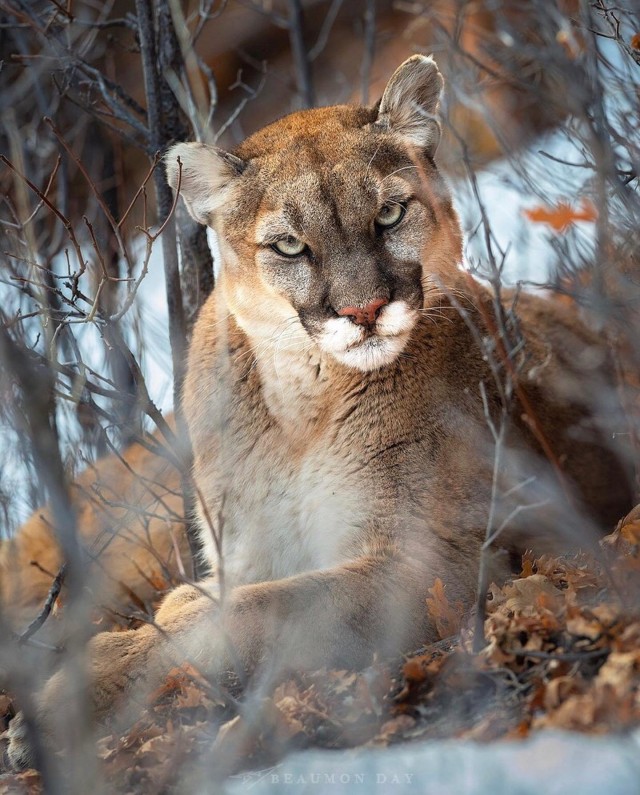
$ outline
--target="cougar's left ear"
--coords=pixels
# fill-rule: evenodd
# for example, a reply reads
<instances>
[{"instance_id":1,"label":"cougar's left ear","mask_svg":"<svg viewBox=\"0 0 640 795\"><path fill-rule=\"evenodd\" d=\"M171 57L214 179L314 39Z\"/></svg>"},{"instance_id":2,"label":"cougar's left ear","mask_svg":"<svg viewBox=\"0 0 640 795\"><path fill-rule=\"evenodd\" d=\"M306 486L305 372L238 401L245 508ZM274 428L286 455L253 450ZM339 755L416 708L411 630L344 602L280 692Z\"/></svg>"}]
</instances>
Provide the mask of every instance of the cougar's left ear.
<instances>
[{"instance_id":1,"label":"cougar's left ear","mask_svg":"<svg viewBox=\"0 0 640 795\"><path fill-rule=\"evenodd\" d=\"M420 55L414 55L404 62L393 74L386 87L379 105L378 117L375 124L401 137L408 143L418 148L428 157L433 157L440 139L440 126L437 119L439 103L444 83L442 76L433 58Z\"/></svg>"},{"instance_id":2,"label":"cougar's left ear","mask_svg":"<svg viewBox=\"0 0 640 795\"><path fill-rule=\"evenodd\" d=\"M164 158L168 183L175 190L179 189L189 212L196 221L203 224L210 224L215 210L225 202L228 187L241 175L246 166L245 161L219 148L201 143L178 143L169 148Z\"/></svg>"}]
</instances>

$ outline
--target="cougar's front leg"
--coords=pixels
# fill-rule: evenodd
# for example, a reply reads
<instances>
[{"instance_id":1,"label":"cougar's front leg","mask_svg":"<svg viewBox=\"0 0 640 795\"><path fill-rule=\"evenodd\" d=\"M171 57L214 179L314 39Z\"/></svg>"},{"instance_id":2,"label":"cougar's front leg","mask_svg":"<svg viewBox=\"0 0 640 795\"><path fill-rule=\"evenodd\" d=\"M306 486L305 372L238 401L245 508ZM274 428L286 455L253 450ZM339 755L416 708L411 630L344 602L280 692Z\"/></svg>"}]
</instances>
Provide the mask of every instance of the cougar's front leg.
<instances>
[{"instance_id":1,"label":"cougar's front leg","mask_svg":"<svg viewBox=\"0 0 640 795\"><path fill-rule=\"evenodd\" d=\"M234 592L224 615L225 631L232 639L238 658L250 674L263 660L269 663L269 670L279 673L289 670L310 670L322 667L362 667L370 662L373 652L396 653L416 639L423 640L426 629L423 595L424 579L414 566L389 555L363 557L335 568L302 574L282 580L238 587Z\"/></svg>"},{"instance_id":2,"label":"cougar's front leg","mask_svg":"<svg viewBox=\"0 0 640 795\"><path fill-rule=\"evenodd\" d=\"M239 665L249 674L265 660L271 673L325 666L362 666L368 664L374 651L396 653L425 639L424 591L428 585L413 565L399 561L391 555L364 557L333 569L302 574L287 579L237 587L226 598L222 609L210 595L195 587L186 585L169 595L157 613L155 625L124 633L103 633L92 640L89 651L90 699L98 721L123 708L144 704L146 694L158 684L172 666L189 660L205 674L215 675ZM63 712L69 686L63 670L48 682L40 703L43 726L52 726ZM24 739L17 737L9 756L25 764Z\"/></svg>"},{"instance_id":3,"label":"cougar's front leg","mask_svg":"<svg viewBox=\"0 0 640 795\"><path fill-rule=\"evenodd\" d=\"M205 583L203 587L184 586L168 596L156 615L155 626L147 626L130 633L104 634L93 640L91 651L94 711L99 718L113 709L118 695L124 691L135 694L136 686L142 693L156 685L172 666L189 661L205 674L214 676L241 665L243 674L250 675L264 661L275 671L311 669L323 666L362 666L368 663L374 651L385 653L398 652L409 644L426 640L428 635L424 598L428 585L422 568L391 553L360 558L335 568L305 573L285 579L235 587L221 603L211 595L211 586Z\"/></svg>"},{"instance_id":4,"label":"cougar's front leg","mask_svg":"<svg viewBox=\"0 0 640 795\"><path fill-rule=\"evenodd\" d=\"M425 581L423 574L415 565L390 554L361 557L336 568L305 573L285 579L235 587L221 603L211 596L211 585L203 588L184 586L168 596L156 615L155 624L130 633L121 641L107 633L96 638L91 651L94 688L93 701L96 715L100 717L112 710L120 692L149 692L173 665L189 661L205 674L214 676L240 665L243 675L251 675L262 662L267 662L270 671L307 670L324 666L363 666L369 662L374 651L393 653L414 642L424 641L428 632L424 607Z\"/></svg>"}]
</instances>

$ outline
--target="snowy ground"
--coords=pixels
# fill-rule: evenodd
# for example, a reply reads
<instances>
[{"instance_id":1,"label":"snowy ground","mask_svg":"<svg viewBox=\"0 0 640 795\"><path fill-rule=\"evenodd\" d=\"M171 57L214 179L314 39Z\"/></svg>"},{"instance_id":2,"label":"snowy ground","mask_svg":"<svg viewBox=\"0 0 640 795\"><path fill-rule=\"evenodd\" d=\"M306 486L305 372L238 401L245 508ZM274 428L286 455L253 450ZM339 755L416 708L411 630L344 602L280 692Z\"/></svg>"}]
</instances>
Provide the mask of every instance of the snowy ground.
<instances>
[{"instance_id":1,"label":"snowy ground","mask_svg":"<svg viewBox=\"0 0 640 795\"><path fill-rule=\"evenodd\" d=\"M566 795L573 792L585 795L637 795L640 790L640 733L625 737L592 738L563 732L546 732L521 742L501 742L485 745L469 742L447 741L407 744L384 749L358 749L354 751L310 751L293 755L275 767L234 777L225 786L223 795L274 795L308 793L316 795L338 795L342 793L384 793L388 795L504 795Z\"/></svg>"}]
</instances>

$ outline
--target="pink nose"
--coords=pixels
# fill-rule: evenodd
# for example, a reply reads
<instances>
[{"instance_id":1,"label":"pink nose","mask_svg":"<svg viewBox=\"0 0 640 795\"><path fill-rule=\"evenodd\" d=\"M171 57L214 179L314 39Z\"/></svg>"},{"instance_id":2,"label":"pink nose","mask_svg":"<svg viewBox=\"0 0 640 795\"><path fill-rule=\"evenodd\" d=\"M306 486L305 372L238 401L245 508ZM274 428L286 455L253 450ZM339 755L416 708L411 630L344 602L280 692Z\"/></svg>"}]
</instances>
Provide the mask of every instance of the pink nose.
<instances>
[{"instance_id":1,"label":"pink nose","mask_svg":"<svg viewBox=\"0 0 640 795\"><path fill-rule=\"evenodd\" d=\"M373 325L378 315L381 308L389 303L387 298L380 298L363 307L346 306L338 311L338 315L350 317L351 321L358 325Z\"/></svg>"}]
</instances>

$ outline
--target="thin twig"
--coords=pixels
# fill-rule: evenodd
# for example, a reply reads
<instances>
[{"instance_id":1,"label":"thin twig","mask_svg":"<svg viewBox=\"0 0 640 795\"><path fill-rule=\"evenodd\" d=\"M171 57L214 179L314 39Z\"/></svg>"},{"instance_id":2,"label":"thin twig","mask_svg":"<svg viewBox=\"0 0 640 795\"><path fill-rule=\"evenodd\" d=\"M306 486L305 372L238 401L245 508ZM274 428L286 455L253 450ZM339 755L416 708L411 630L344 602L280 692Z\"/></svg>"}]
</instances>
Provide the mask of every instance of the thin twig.
<instances>
[{"instance_id":1,"label":"thin twig","mask_svg":"<svg viewBox=\"0 0 640 795\"><path fill-rule=\"evenodd\" d=\"M608 656L611 652L610 648L591 650L580 652L570 652L566 653L560 652L550 652L521 649L511 649L507 648L502 650L508 654L512 654L519 657L529 657L535 659L565 662L578 662L586 660L597 659Z\"/></svg>"},{"instance_id":2,"label":"thin twig","mask_svg":"<svg viewBox=\"0 0 640 795\"><path fill-rule=\"evenodd\" d=\"M288 28L298 91L302 100L303 107L310 108L315 105L315 94L313 86L310 61L303 34L304 24L302 6L300 0L288 0L289 18Z\"/></svg>"},{"instance_id":3,"label":"thin twig","mask_svg":"<svg viewBox=\"0 0 640 795\"><path fill-rule=\"evenodd\" d=\"M23 644L30 639L40 630L50 615L56 603L61 591L65 578L67 570L67 566L65 562L60 568L54 579L42 608L38 615L19 636L19 643Z\"/></svg>"},{"instance_id":4,"label":"thin twig","mask_svg":"<svg viewBox=\"0 0 640 795\"><path fill-rule=\"evenodd\" d=\"M364 50L361 67L361 100L364 105L368 104L369 100L369 92L371 77L371 72L375 54L376 32L376 0L366 0L366 4L364 16Z\"/></svg>"}]
</instances>

